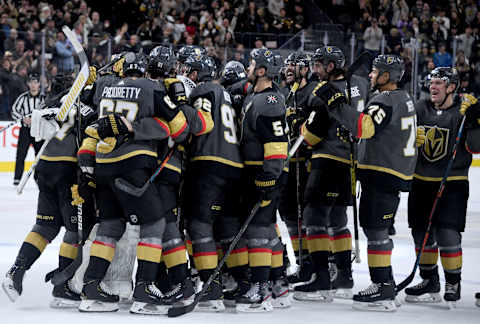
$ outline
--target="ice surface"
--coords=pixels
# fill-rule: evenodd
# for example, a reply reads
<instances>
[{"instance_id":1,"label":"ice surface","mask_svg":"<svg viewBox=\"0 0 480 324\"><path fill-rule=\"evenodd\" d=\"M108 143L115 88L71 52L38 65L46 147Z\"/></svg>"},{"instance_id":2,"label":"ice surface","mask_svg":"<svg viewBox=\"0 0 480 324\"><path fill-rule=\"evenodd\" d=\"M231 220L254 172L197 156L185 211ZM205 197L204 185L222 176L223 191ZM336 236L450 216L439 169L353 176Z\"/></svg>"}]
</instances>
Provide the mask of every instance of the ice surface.
<instances>
[{"instance_id":1,"label":"ice surface","mask_svg":"<svg viewBox=\"0 0 480 324\"><path fill-rule=\"evenodd\" d=\"M27 273L24 283L24 293L13 305L0 290L0 324L27 323L75 324L100 323L157 323L161 321L168 321L174 323L204 323L215 324L256 323L346 323L351 324L376 323L432 323L441 324L480 323L480 308L474 306L474 293L480 289L480 168L472 168L470 174L470 196L466 231L463 236L463 249L462 298L456 310L447 310L439 306L402 305L396 313L383 313L361 312L352 310L350 301L335 300L332 304L301 303L294 301L291 309L279 310L265 314L210 314L194 313L175 319L130 315L126 309L116 313L100 314L84 314L74 310L55 310L48 307L51 297L51 285L44 282L44 275L57 266L57 255L62 234L48 246L41 257ZM34 223L36 214L36 203L38 191L34 182L29 182L22 196L17 196L13 186L13 175L8 173L0 173L0 276L3 276L14 261L20 245ZM396 221L397 234L394 238L395 246L392 259L395 278L399 282L411 271L414 261L414 252L413 245L406 222L406 196L403 195ZM361 264L354 263L355 290L360 290L369 285L365 237L361 233Z\"/></svg>"}]
</instances>

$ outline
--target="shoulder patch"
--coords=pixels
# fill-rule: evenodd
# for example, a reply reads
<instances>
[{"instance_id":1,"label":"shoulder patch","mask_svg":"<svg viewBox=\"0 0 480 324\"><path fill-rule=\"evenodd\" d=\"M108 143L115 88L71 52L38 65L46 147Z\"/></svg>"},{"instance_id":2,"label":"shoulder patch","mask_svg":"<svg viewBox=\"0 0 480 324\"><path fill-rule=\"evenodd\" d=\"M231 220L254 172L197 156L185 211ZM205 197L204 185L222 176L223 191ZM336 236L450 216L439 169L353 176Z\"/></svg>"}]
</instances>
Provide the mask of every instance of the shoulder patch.
<instances>
[{"instance_id":1,"label":"shoulder patch","mask_svg":"<svg viewBox=\"0 0 480 324\"><path fill-rule=\"evenodd\" d=\"M268 95L266 98L267 104L274 104L278 103L278 96L274 95Z\"/></svg>"}]
</instances>

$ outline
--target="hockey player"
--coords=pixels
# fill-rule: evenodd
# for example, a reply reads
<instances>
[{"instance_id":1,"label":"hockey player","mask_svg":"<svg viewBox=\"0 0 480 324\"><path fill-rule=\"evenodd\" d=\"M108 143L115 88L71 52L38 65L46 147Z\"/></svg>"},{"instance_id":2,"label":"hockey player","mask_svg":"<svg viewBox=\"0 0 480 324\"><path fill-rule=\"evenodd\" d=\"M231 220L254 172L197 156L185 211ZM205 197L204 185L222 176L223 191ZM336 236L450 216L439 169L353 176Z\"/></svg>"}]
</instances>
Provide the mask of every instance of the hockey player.
<instances>
[{"instance_id":1,"label":"hockey player","mask_svg":"<svg viewBox=\"0 0 480 324\"><path fill-rule=\"evenodd\" d=\"M430 99L421 100L416 105L419 129L424 141L419 148L419 155L408 203L408 218L417 253L424 239L429 216L442 178L452 153L452 149L462 118L466 114L465 130L457 149L457 153L442 196L438 202L427 242L420 259L420 273L422 282L405 290L407 302L441 302L439 277L437 264L439 252L445 276L445 286L444 301L455 302L460 299L460 287L462 264L461 232L464 232L469 192L468 172L472 161L472 153L480 152L480 124L478 119L480 115L480 105L475 97L464 93L462 98L456 94L459 84L459 78L456 69L441 67L433 70L429 76Z\"/></svg>"},{"instance_id":2,"label":"hockey player","mask_svg":"<svg viewBox=\"0 0 480 324\"><path fill-rule=\"evenodd\" d=\"M251 84L247 77L247 73L243 64L237 61L229 61L225 66L221 74L220 82L225 88L229 93L232 100L232 105L235 111L238 116L240 115L243 102L245 98L251 89Z\"/></svg>"},{"instance_id":3,"label":"hockey player","mask_svg":"<svg viewBox=\"0 0 480 324\"><path fill-rule=\"evenodd\" d=\"M374 60L370 74L372 90L378 89L380 93L369 101L364 111L355 122L357 126L353 135L362 140L359 145L358 160L358 177L362 186L362 192L359 211L360 223L368 239L368 260L370 276L373 283L366 289L359 292L353 296L355 309L386 311L395 311L395 284L393 278L391 263L391 254L393 247L393 241L389 238L388 231L398 205L400 191L409 191L410 183L413 177L417 155L417 149L415 145L416 127L416 117L414 104L408 93L397 88L397 84L403 76L404 70L404 64L402 59L394 55L380 55Z\"/></svg>"},{"instance_id":4,"label":"hockey player","mask_svg":"<svg viewBox=\"0 0 480 324\"><path fill-rule=\"evenodd\" d=\"M156 186L150 186L141 197L132 196L118 189L114 184L115 178L122 178L136 186L143 186L157 166L157 154L154 140L163 140L175 130L185 129L187 125L185 117L178 107L175 91L180 89L176 87L167 88L167 93L155 90L153 81L143 78L147 67L146 58L141 54L136 54L135 61L124 64L123 71L125 78L114 85L104 88L99 106L101 118L92 126L88 127L86 131L90 138L85 139L82 145L82 154L95 155L95 178L97 186L96 191L100 222L96 238L92 245L90 256L90 262L84 277L83 298L78 310L87 312L98 311L102 312L118 310L118 296L111 294L108 288L101 282L115 253L115 245L125 230L126 221L140 226L140 240L137 247L138 266L133 297L134 303L130 309L132 313L153 314L165 313L165 301L160 291L154 284L162 253L162 241L166 225L165 214L171 209L162 202ZM154 127L148 122L153 117L160 117ZM79 185L79 197L84 197Z\"/></svg>"},{"instance_id":5,"label":"hockey player","mask_svg":"<svg viewBox=\"0 0 480 324\"><path fill-rule=\"evenodd\" d=\"M217 247L215 241L228 241L236 234L227 220L234 216L238 193L236 192L243 167L237 135L237 124L235 114L229 94L217 83L213 82L215 67L213 60L206 56L200 56L192 55L185 61L186 73L198 81L196 87L190 95L189 100L191 106L204 116L205 125L206 129L194 134L187 148L189 163L184 186L184 214L187 221L188 232L192 242L194 263L202 282L206 282L212 274L218 263ZM218 278L215 278L200 301L198 306L200 310L211 311L224 311L222 287ZM245 259L240 249L229 256L229 264L234 258L241 261Z\"/></svg>"},{"instance_id":6,"label":"hockey player","mask_svg":"<svg viewBox=\"0 0 480 324\"><path fill-rule=\"evenodd\" d=\"M177 53L177 61L176 65L177 77L184 85L187 97L189 97L191 91L195 88L197 81L191 79L186 71L187 67L186 68L185 63L188 57L192 56L207 55L205 48L198 46L190 45L186 45L179 49Z\"/></svg>"},{"instance_id":7,"label":"hockey player","mask_svg":"<svg viewBox=\"0 0 480 324\"><path fill-rule=\"evenodd\" d=\"M72 199L70 190L71 186L77 182L76 156L77 150L77 135L90 121L95 120L97 116L92 109L81 104L81 109L77 106L72 108L66 121L59 128L53 119L59 108L49 108L35 112L32 118L32 135L38 139L50 139L41 157L36 169L37 182L39 189L36 222L20 248L15 263L8 272L2 286L8 297L13 303L22 293L22 284L24 275L41 255L45 248L58 234L63 225L66 229L59 251L59 265L57 271L63 271L76 257L78 252L77 221L77 208L71 205ZM71 279L60 285L54 286L53 293L54 300L49 305L54 308L77 307L80 302L80 294L74 289ZM95 214L91 198L83 207L83 229L86 236L95 222ZM72 85L62 82L61 86L54 84L54 88L66 89ZM81 112L83 124L79 126L76 114ZM60 101L50 103L52 107L59 107ZM90 85L95 78L91 77L87 81ZM59 78L56 82L61 82Z\"/></svg>"},{"instance_id":8,"label":"hockey player","mask_svg":"<svg viewBox=\"0 0 480 324\"><path fill-rule=\"evenodd\" d=\"M310 254L313 260L316 277L312 282L302 286L295 287L294 298L301 300L315 300L327 302L333 301L332 289L338 290L337 296L345 298L352 298L351 290L353 283L351 264L351 255L352 243L351 234L347 226L348 221L346 212L347 206L351 205L350 158L350 146L337 137L338 129L343 126L330 115L328 129L319 143L317 139L323 136L317 136L304 128L304 134L306 142L313 147L311 159L312 170L309 175L305 193L306 206L304 216L307 229L307 237ZM320 81L328 81L340 91L347 93L347 85L344 75L345 56L339 47L327 46L317 49L313 57L314 71ZM367 81L353 75L351 82L350 104L342 108L349 109L356 114L358 110L363 111L369 89ZM337 275L331 286L331 280L328 269L328 257L331 249L333 254L337 268ZM315 96L317 84L312 85L310 105L321 105L319 98Z\"/></svg>"},{"instance_id":9,"label":"hockey player","mask_svg":"<svg viewBox=\"0 0 480 324\"><path fill-rule=\"evenodd\" d=\"M276 214L281 186L286 180L286 173L282 176L288 148L288 141L286 130L284 99L277 86L272 82L272 78L278 73L274 59L274 53L266 49L256 49L251 52L251 61L248 70L249 79L253 82L253 92L246 97L242 110L241 121L241 144L243 156L245 160L245 171L242 177L242 188L244 209L242 212L247 216L255 204L261 199L260 208L247 229L245 236L247 240L249 265L250 269L250 287L245 293L239 292L236 299L236 310L243 312L256 312L269 311L273 309L270 299L269 285L270 267L278 267L282 265L283 260L281 243L275 231ZM272 254L273 249L278 252Z\"/></svg>"}]
</instances>

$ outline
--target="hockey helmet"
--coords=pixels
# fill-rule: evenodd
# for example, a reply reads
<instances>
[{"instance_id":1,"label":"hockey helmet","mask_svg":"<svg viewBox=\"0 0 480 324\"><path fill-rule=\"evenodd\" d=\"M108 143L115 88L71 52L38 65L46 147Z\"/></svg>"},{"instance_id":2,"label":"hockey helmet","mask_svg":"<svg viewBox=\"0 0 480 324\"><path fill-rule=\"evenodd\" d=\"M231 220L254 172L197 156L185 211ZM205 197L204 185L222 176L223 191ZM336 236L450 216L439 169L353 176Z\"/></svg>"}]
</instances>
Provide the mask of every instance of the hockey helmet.
<instances>
[{"instance_id":1,"label":"hockey helmet","mask_svg":"<svg viewBox=\"0 0 480 324\"><path fill-rule=\"evenodd\" d=\"M187 45L180 48L177 54L177 58L179 62L183 64L184 63L186 62L187 58L193 55L199 56L200 55L206 55L207 53L206 49L202 47L193 45Z\"/></svg>"},{"instance_id":2,"label":"hockey helmet","mask_svg":"<svg viewBox=\"0 0 480 324\"><path fill-rule=\"evenodd\" d=\"M335 69L343 69L345 65L346 58L343 52L339 47L335 46L325 46L317 49L312 57L314 61L319 61L325 64L329 64L327 63L333 62L335 66Z\"/></svg>"},{"instance_id":3,"label":"hockey helmet","mask_svg":"<svg viewBox=\"0 0 480 324\"><path fill-rule=\"evenodd\" d=\"M151 76L155 78L160 76L164 76L166 77L175 69L176 59L175 55L173 51L170 47L162 46L157 46L151 51L149 55L149 59L147 71L149 72Z\"/></svg>"},{"instance_id":4,"label":"hockey helmet","mask_svg":"<svg viewBox=\"0 0 480 324\"><path fill-rule=\"evenodd\" d=\"M401 80L405 71L405 66L404 62L402 58L396 55L380 55L375 58L373 62L372 67L378 70L380 75L385 72L389 72L389 82L397 83Z\"/></svg>"},{"instance_id":5,"label":"hockey helmet","mask_svg":"<svg viewBox=\"0 0 480 324\"><path fill-rule=\"evenodd\" d=\"M288 56L285 60L285 64L288 65L290 64L295 65L301 67L309 67L310 65L311 59L311 55L302 51L298 51L300 52L294 52L289 54Z\"/></svg>"},{"instance_id":6,"label":"hockey helmet","mask_svg":"<svg viewBox=\"0 0 480 324\"><path fill-rule=\"evenodd\" d=\"M147 57L142 53L136 53L138 54L133 54L135 55L135 59L131 62L126 60L125 61L123 65L123 75L128 76L135 75L139 75L143 76L145 74L147 67L148 63L147 62Z\"/></svg>"},{"instance_id":7,"label":"hockey helmet","mask_svg":"<svg viewBox=\"0 0 480 324\"><path fill-rule=\"evenodd\" d=\"M264 49L260 48L261 49L253 49L250 54L250 59L255 62L255 70L262 67L266 69L266 76L269 78L273 78L279 73L279 69L277 67L275 56L272 51L268 49Z\"/></svg>"},{"instance_id":8,"label":"hockey helmet","mask_svg":"<svg viewBox=\"0 0 480 324\"><path fill-rule=\"evenodd\" d=\"M433 70L429 74L427 79L428 83L433 79L441 79L446 82L446 87L447 87L451 84L455 84L455 88L454 92L458 89L459 83L459 75L456 69L455 68L447 67L438 67Z\"/></svg>"},{"instance_id":9,"label":"hockey helmet","mask_svg":"<svg viewBox=\"0 0 480 324\"><path fill-rule=\"evenodd\" d=\"M189 56L185 62L186 73L190 73L197 70L198 77L198 81L207 81L211 80L215 77L216 67L214 60L210 57L205 55L193 55Z\"/></svg>"},{"instance_id":10,"label":"hockey helmet","mask_svg":"<svg viewBox=\"0 0 480 324\"><path fill-rule=\"evenodd\" d=\"M224 67L221 73L221 84L225 86L230 85L247 77L247 74L245 68L242 63L241 63L237 61L229 61Z\"/></svg>"}]
</instances>

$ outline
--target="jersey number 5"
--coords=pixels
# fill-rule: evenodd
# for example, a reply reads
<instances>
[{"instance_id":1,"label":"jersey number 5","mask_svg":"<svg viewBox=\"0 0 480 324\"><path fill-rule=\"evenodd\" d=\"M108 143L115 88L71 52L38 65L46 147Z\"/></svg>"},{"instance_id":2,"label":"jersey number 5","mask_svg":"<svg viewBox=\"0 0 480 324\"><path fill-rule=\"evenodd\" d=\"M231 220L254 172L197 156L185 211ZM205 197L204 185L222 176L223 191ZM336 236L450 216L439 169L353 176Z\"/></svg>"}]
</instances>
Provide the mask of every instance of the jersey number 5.
<instances>
[{"instance_id":1,"label":"jersey number 5","mask_svg":"<svg viewBox=\"0 0 480 324\"><path fill-rule=\"evenodd\" d=\"M412 116L408 117L405 117L401 119L401 129L409 131L409 135L406 146L404 147L403 152L404 156L415 156L416 152L415 142L416 138L417 119L416 116Z\"/></svg>"},{"instance_id":2,"label":"jersey number 5","mask_svg":"<svg viewBox=\"0 0 480 324\"><path fill-rule=\"evenodd\" d=\"M138 112L138 104L135 102L121 100L103 99L99 103L100 109L100 117L103 117L109 113L115 113L122 114L128 121L133 122Z\"/></svg>"}]
</instances>

